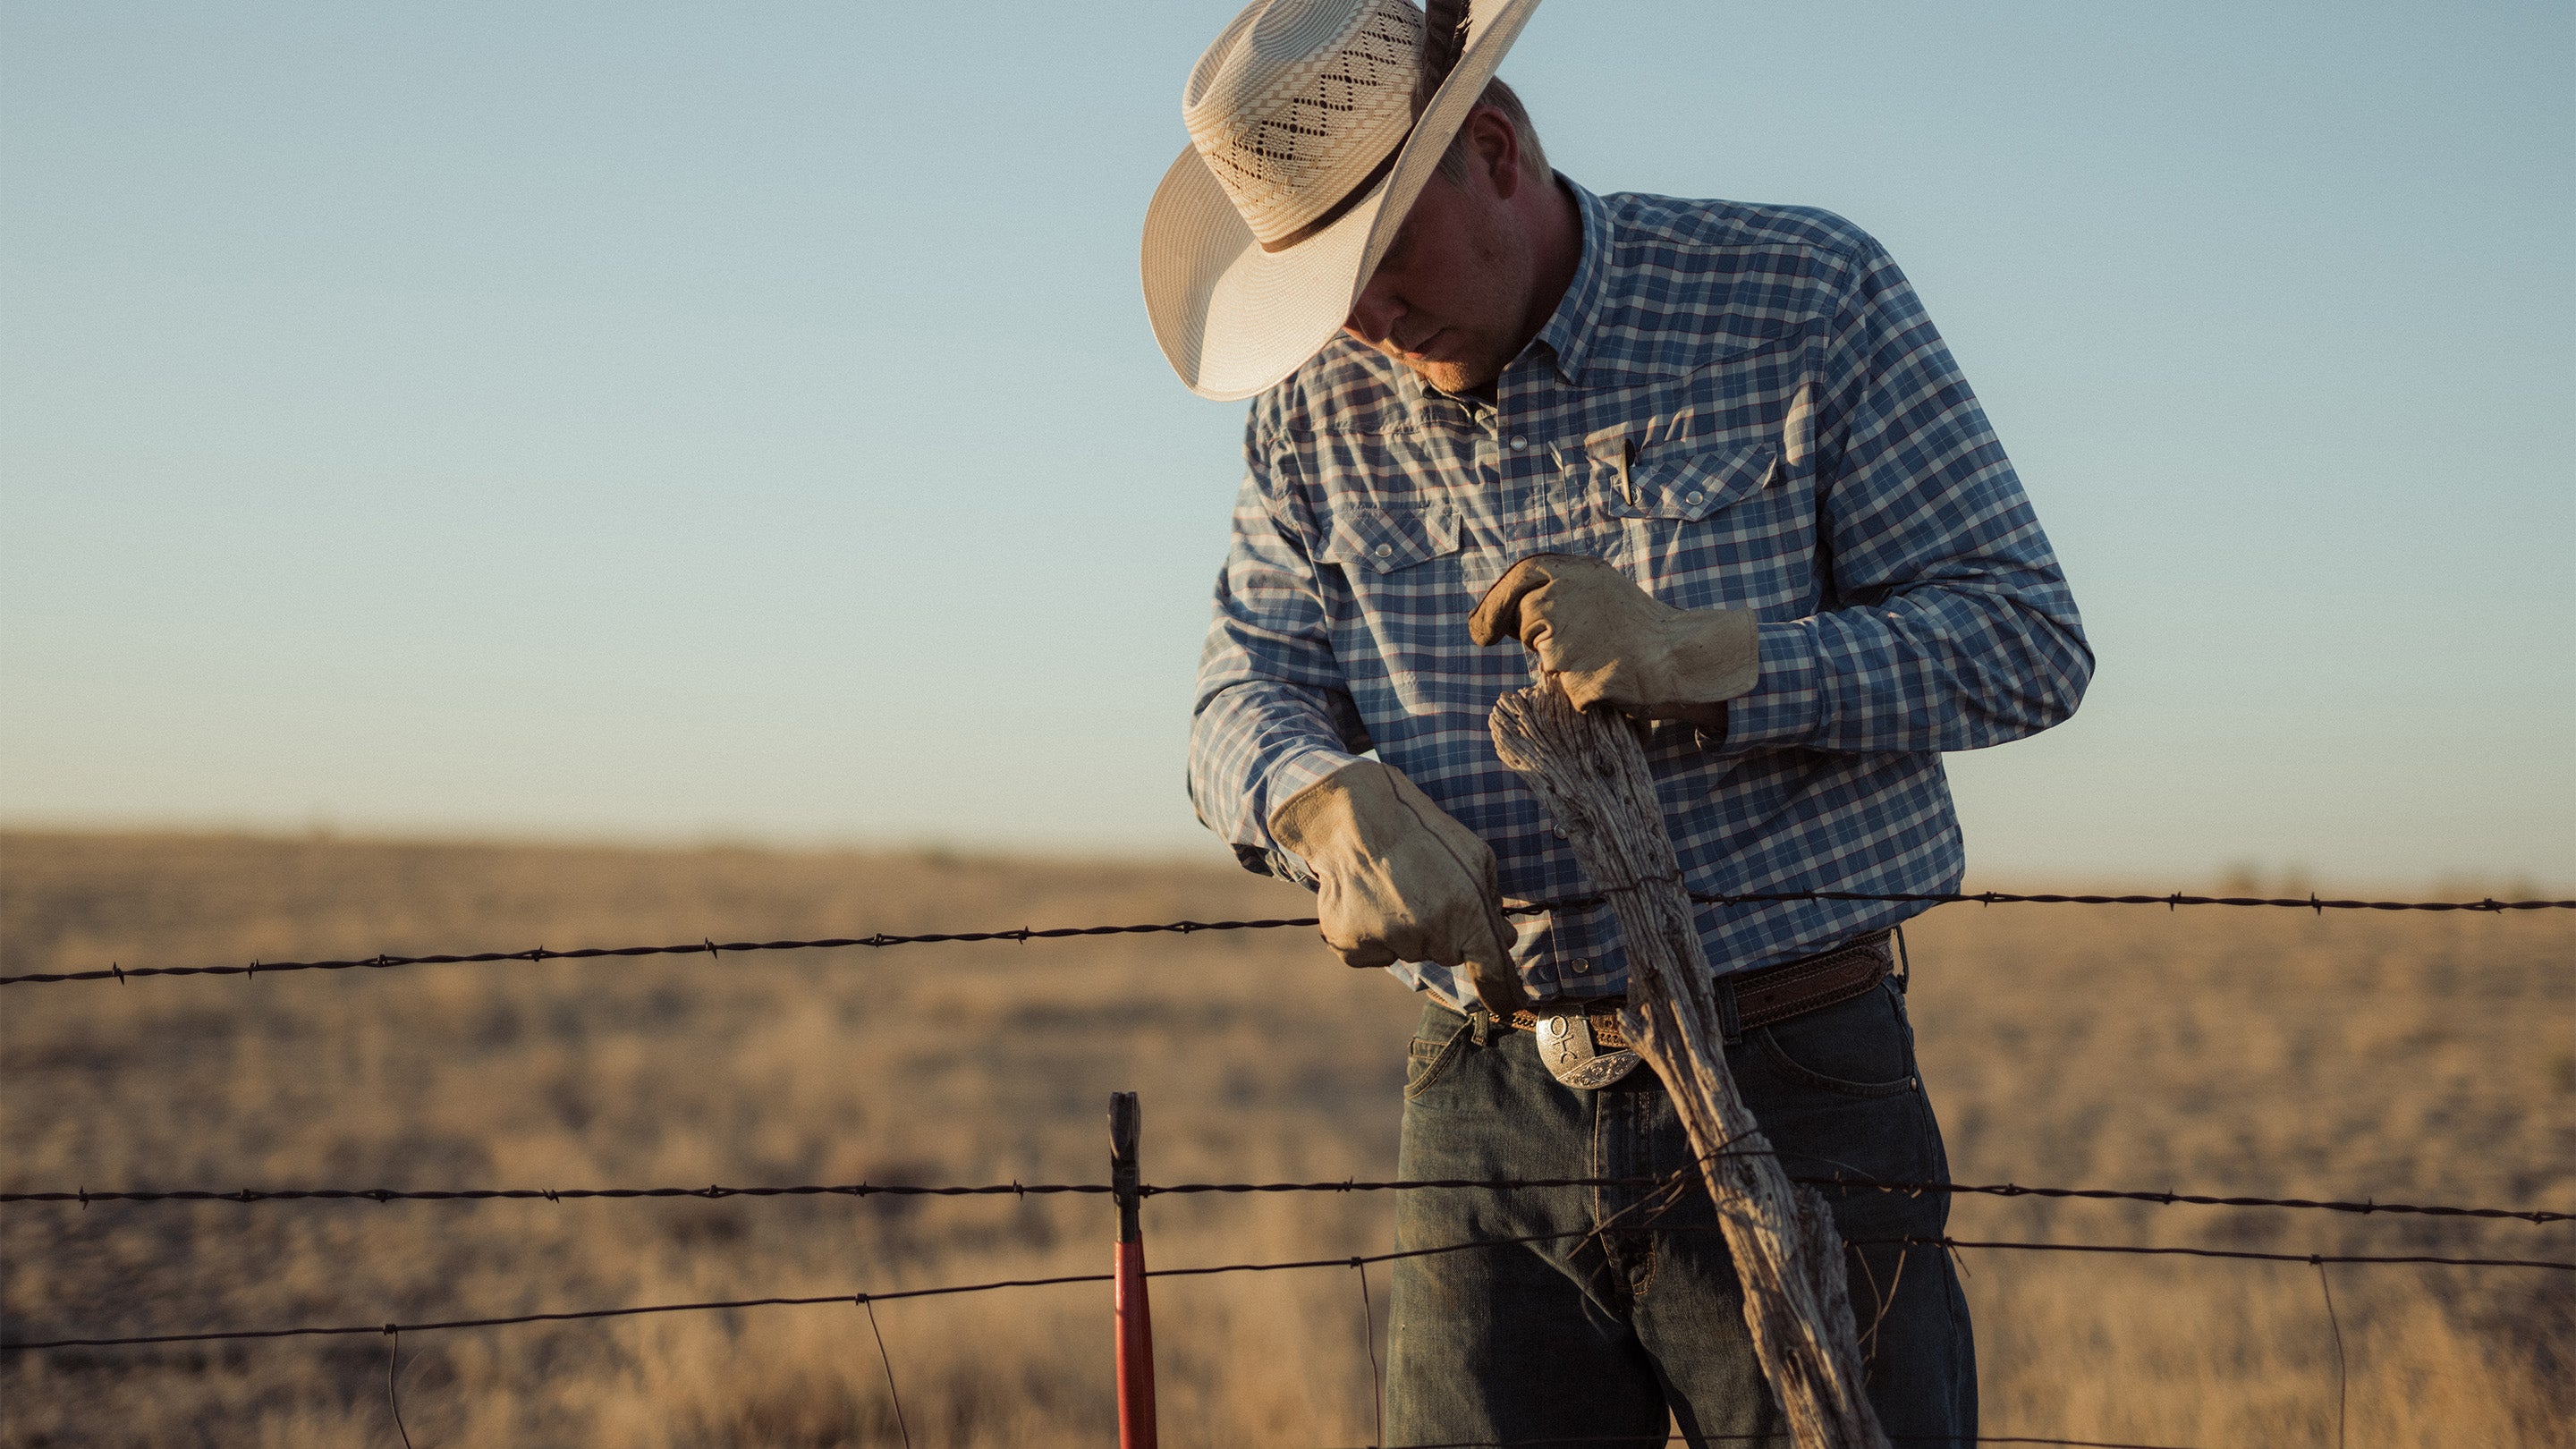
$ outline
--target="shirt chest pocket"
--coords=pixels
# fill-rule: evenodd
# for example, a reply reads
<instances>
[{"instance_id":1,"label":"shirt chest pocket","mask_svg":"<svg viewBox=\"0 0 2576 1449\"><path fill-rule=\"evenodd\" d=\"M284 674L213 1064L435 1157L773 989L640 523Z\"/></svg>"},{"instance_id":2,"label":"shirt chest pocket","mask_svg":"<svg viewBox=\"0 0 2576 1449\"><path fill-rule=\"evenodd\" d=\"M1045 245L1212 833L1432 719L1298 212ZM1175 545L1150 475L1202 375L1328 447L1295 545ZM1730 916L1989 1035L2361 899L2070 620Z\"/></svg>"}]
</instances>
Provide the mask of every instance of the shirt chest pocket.
<instances>
[{"instance_id":1,"label":"shirt chest pocket","mask_svg":"<svg viewBox=\"0 0 2576 1449\"><path fill-rule=\"evenodd\" d=\"M1628 459L1606 447L1594 453L1594 475L1601 488L1605 513L1616 518L1697 521L1770 485L1778 475L1778 452L1771 444L1694 446L1675 442Z\"/></svg>"},{"instance_id":2,"label":"shirt chest pocket","mask_svg":"<svg viewBox=\"0 0 2576 1449\"><path fill-rule=\"evenodd\" d=\"M1404 507L1353 505L1334 509L1330 531L1319 558L1343 566L1357 580L1364 574L1384 576L1460 551L1462 540L1462 521L1459 511L1446 503Z\"/></svg>"}]
</instances>

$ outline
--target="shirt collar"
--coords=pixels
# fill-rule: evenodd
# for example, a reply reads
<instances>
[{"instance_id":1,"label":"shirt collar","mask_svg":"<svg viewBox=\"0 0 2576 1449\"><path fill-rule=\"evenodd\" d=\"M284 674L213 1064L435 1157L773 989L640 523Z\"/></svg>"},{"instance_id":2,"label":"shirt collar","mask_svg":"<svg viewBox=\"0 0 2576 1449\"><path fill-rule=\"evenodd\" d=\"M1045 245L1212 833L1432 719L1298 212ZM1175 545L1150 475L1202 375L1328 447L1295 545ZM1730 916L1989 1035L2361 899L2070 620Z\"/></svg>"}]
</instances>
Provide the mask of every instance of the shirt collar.
<instances>
[{"instance_id":1,"label":"shirt collar","mask_svg":"<svg viewBox=\"0 0 2576 1449\"><path fill-rule=\"evenodd\" d=\"M1568 383L1579 385L1584 362L1594 339L1596 318L1610 268L1610 219L1608 207L1599 197L1558 173L1555 178L1573 196L1580 219L1582 244L1577 268L1551 317L1534 339L1534 345L1544 344L1552 350L1559 371Z\"/></svg>"},{"instance_id":2,"label":"shirt collar","mask_svg":"<svg viewBox=\"0 0 2576 1449\"><path fill-rule=\"evenodd\" d=\"M1583 240L1577 268L1550 318L1529 346L1548 346L1560 374L1569 384L1580 385L1582 365L1593 341L1595 319L1609 270L1610 218L1608 206L1598 196L1559 173L1551 173L1575 200ZM1442 394L1429 387L1410 368L1391 364L1392 382L1399 398L1409 410L1419 412L1434 398L1474 409L1486 406L1481 401Z\"/></svg>"}]
</instances>

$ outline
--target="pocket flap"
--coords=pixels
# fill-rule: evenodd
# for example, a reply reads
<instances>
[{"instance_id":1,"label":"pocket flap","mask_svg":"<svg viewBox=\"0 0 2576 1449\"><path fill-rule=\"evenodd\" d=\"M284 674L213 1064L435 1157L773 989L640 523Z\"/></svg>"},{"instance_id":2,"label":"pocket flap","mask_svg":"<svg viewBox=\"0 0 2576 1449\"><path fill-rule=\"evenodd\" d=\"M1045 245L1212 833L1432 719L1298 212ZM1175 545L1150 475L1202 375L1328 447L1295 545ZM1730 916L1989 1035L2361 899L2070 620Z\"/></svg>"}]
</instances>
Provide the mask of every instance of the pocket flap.
<instances>
[{"instance_id":1,"label":"pocket flap","mask_svg":"<svg viewBox=\"0 0 2576 1449\"><path fill-rule=\"evenodd\" d=\"M1689 449L1673 445L1641 454L1631 466L1624 495L1615 492L1608 511L1615 517L1698 519L1766 485L1774 476L1778 458L1777 449L1768 443L1745 447Z\"/></svg>"},{"instance_id":2,"label":"pocket flap","mask_svg":"<svg viewBox=\"0 0 2576 1449\"><path fill-rule=\"evenodd\" d=\"M1330 535L1320 557L1327 561L1347 565L1361 565L1383 575L1460 549L1462 521L1457 509L1443 503L1413 508L1350 506L1335 510Z\"/></svg>"}]
</instances>

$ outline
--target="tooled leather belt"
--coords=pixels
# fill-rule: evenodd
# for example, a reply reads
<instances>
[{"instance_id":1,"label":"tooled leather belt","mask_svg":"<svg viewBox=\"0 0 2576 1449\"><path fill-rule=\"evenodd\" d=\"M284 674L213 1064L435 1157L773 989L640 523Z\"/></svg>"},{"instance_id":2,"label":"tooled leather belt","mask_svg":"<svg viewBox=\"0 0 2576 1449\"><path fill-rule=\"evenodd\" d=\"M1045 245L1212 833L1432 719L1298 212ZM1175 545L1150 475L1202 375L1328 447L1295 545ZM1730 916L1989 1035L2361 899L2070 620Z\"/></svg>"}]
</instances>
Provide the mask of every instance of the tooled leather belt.
<instances>
[{"instance_id":1,"label":"tooled leather belt","mask_svg":"<svg viewBox=\"0 0 2576 1449\"><path fill-rule=\"evenodd\" d=\"M1889 975L1894 965L1887 932L1879 932L1813 956L1722 977L1734 996L1737 1031L1747 1031L1784 1021L1867 994ZM1537 1011L1522 1010L1498 1021L1514 1028L1539 1033L1551 1070L1570 1085L1597 1086L1624 1075L1635 1062L1618 1018L1624 995L1554 1003ZM1588 1043L1567 1040L1588 1027Z\"/></svg>"}]
</instances>

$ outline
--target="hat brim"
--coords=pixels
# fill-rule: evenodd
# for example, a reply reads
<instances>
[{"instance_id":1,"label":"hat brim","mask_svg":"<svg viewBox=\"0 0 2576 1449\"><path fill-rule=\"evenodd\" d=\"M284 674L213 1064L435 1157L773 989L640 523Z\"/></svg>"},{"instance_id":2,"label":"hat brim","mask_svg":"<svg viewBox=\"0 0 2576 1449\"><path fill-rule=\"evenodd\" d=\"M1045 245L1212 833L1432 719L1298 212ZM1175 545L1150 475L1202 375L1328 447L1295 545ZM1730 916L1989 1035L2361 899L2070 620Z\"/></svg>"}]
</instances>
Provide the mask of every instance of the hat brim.
<instances>
[{"instance_id":1,"label":"hat brim","mask_svg":"<svg viewBox=\"0 0 2576 1449\"><path fill-rule=\"evenodd\" d=\"M1253 396L1286 377L1316 353L1338 330L1454 137L1539 1L1532 0L1473 5L1470 35L1456 67L1417 119L1384 179L1333 223L1289 249L1265 252L1195 149L1186 147L1167 171L1147 211L1141 261L1146 307L1159 345L1181 380L1200 396L1230 401Z\"/></svg>"}]
</instances>

